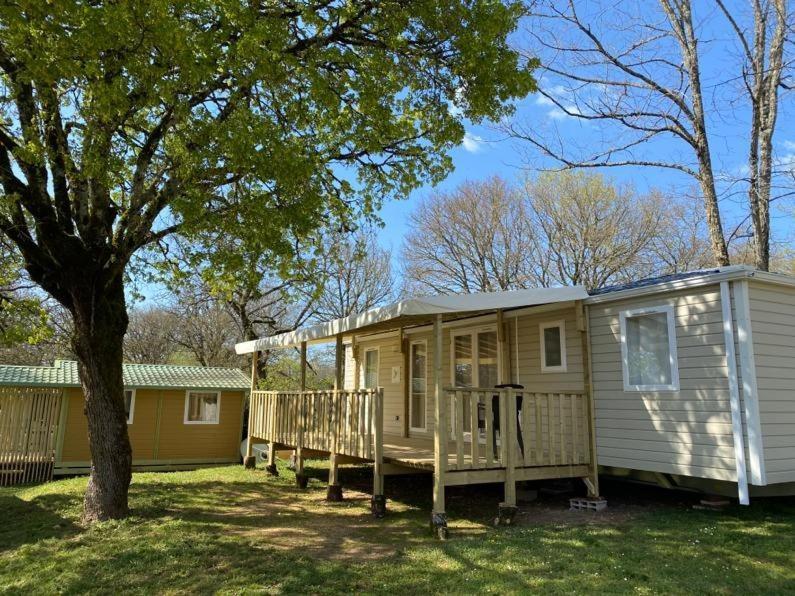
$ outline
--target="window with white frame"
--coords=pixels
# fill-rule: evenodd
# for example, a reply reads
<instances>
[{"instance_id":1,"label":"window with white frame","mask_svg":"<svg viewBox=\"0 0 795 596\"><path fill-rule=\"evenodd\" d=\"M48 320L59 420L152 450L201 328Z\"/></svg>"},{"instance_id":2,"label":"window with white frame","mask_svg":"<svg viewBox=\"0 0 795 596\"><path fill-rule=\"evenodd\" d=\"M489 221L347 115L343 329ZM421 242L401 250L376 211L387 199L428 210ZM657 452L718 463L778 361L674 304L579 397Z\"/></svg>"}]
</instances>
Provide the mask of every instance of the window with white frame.
<instances>
[{"instance_id":1,"label":"window with white frame","mask_svg":"<svg viewBox=\"0 0 795 596\"><path fill-rule=\"evenodd\" d=\"M132 424L133 420L134 413L135 393L135 389L124 389L124 396L125 410L127 418L127 424Z\"/></svg>"},{"instance_id":2,"label":"window with white frame","mask_svg":"<svg viewBox=\"0 0 795 596\"><path fill-rule=\"evenodd\" d=\"M379 352L378 348L367 348L365 352L363 376L363 387L366 389L373 389L378 387L379 371Z\"/></svg>"},{"instance_id":3,"label":"window with white frame","mask_svg":"<svg viewBox=\"0 0 795 596\"><path fill-rule=\"evenodd\" d=\"M620 312L620 324L624 391L677 391L679 387L674 316L674 308L669 305L651 307Z\"/></svg>"},{"instance_id":4,"label":"window with white frame","mask_svg":"<svg viewBox=\"0 0 795 596\"><path fill-rule=\"evenodd\" d=\"M426 430L426 409L427 387L427 344L424 340L412 342L410 346L410 399L409 404L410 426L412 430L418 430L422 431Z\"/></svg>"},{"instance_id":5,"label":"window with white frame","mask_svg":"<svg viewBox=\"0 0 795 596\"><path fill-rule=\"evenodd\" d=\"M186 395L184 424L218 424L219 422L221 397L219 392L203 391L188 391Z\"/></svg>"},{"instance_id":6,"label":"window with white frame","mask_svg":"<svg viewBox=\"0 0 795 596\"><path fill-rule=\"evenodd\" d=\"M539 324L540 339L541 370L543 373L566 372L567 368L565 328L565 323L562 319L557 321L547 322Z\"/></svg>"}]
</instances>

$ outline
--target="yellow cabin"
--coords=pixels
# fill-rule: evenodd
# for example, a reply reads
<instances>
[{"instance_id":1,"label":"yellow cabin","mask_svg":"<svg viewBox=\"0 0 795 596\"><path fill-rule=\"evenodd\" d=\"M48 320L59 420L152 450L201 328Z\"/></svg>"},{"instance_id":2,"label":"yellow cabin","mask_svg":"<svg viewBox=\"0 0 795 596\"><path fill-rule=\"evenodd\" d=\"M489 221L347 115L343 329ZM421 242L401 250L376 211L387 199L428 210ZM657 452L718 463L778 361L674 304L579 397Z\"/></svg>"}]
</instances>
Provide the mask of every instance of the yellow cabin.
<instances>
[{"instance_id":1,"label":"yellow cabin","mask_svg":"<svg viewBox=\"0 0 795 596\"><path fill-rule=\"evenodd\" d=\"M238 462L243 426L243 413L250 382L239 369L136 364L124 364L125 400L128 417L128 430L132 446L134 470L172 470ZM0 485L28 481L42 480L54 475L87 473L91 467L83 393L79 380L77 363L73 361L56 361L53 367L0 365L0 465Z\"/></svg>"}]
</instances>

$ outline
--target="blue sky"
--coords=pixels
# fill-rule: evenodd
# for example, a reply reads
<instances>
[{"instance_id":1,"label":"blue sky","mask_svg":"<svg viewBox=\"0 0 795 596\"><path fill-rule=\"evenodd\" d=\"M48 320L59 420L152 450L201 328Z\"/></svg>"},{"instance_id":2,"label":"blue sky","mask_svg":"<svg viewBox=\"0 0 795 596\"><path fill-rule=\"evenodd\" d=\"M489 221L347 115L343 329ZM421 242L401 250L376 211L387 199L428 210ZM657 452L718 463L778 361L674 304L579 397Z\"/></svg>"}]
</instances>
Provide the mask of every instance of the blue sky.
<instances>
[{"instance_id":1,"label":"blue sky","mask_svg":"<svg viewBox=\"0 0 795 596\"><path fill-rule=\"evenodd\" d=\"M747 213L746 198L737 184L730 184L729 180L742 176L746 161L748 112L743 101L735 101L739 96L736 80L737 43L720 14L696 12L696 23L705 33L705 41L700 46L703 87L708 104L708 124L713 162L718 173L724 228L728 234ZM482 126L469 125L463 144L452 151L454 170L437 188L448 192L465 180L481 180L494 175L515 181L553 163L544 158L527 143L505 138L504 134L487 124ZM598 147L604 138L612 134L610 129L567 116L539 94L534 94L517 103L515 118L566 143L576 143L584 147ZM695 179L673 170L644 167L602 168L602 173L621 183L630 183L641 193L653 187L671 193L698 196ZM434 190L428 186L416 190L407 199L386 204L380 214L386 225L379 233L379 240L384 247L392 249L395 262L406 229L407 216L415 207L419 198ZM792 94L783 92L775 141L775 151L779 162L795 169L795 128L790 123L795 115ZM677 140L658 139L647 150L668 160L691 161L692 152ZM774 241L791 242L794 230L792 213L782 212L783 200L772 208ZM563 103L568 102L562 82L539 70L537 77L541 86L552 90ZM743 18L742 11L747 4L728 2L737 6L736 18ZM523 35L520 31L515 38L516 43L526 46ZM612 18L608 10L601 13L601 17Z\"/></svg>"}]
</instances>

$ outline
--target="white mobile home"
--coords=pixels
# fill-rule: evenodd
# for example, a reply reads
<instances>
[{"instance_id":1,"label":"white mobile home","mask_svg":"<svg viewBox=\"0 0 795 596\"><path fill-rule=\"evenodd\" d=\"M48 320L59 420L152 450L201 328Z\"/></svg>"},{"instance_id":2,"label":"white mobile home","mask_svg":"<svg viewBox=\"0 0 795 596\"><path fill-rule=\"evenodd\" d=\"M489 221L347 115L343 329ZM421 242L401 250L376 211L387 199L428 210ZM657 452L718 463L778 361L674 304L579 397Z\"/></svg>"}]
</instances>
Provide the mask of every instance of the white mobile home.
<instances>
[{"instance_id":1,"label":"white mobile home","mask_svg":"<svg viewBox=\"0 0 795 596\"><path fill-rule=\"evenodd\" d=\"M734 493L745 503L750 493L795 488L795 314L795 278L755 271L746 267L731 267L655 279L589 293L579 286L409 300L293 332L237 345L239 353L294 346L336 341L338 358L335 390L326 392L253 392L249 429L252 438L270 441L279 449L297 449L299 472L306 454L329 454L332 460L329 497L338 496L336 467L343 462L374 461L374 512L383 512L383 475L415 470L434 474L434 520L444 526L444 486L488 482L505 483L505 500L500 510L510 512L515 505L515 483L523 480L569 477L584 479L590 496L598 497L598 471L675 485Z\"/></svg>"}]
</instances>

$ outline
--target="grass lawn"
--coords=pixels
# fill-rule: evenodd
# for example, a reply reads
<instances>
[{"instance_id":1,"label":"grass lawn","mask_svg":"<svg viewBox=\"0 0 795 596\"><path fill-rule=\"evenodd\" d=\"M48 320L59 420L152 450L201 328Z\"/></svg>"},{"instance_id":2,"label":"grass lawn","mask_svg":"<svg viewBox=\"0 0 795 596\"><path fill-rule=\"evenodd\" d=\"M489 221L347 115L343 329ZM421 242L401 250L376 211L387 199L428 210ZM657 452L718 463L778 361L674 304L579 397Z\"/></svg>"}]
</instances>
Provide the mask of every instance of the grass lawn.
<instances>
[{"instance_id":1,"label":"grass lawn","mask_svg":"<svg viewBox=\"0 0 795 596\"><path fill-rule=\"evenodd\" d=\"M795 593L795 500L757 500L752 507L713 512L692 509L693 496L638 489L621 484L605 487L611 504L607 514L567 512L565 496L548 496L522 508L517 528L494 528L489 525L501 493L494 486L450 490L451 541L439 543L428 532L430 481L426 478L387 479L388 518L378 521L369 516L369 474L366 470L342 469L347 501L326 504L323 469L316 469L307 491L295 489L293 475L282 467L280 478L267 478L262 470L248 471L238 466L179 473L134 475L130 498L133 515L127 520L84 527L78 523L86 478L74 478L28 488L0 489L0 593L110 593L123 592L328 593L351 592L415 593L530 592L559 593Z\"/></svg>"}]
</instances>

